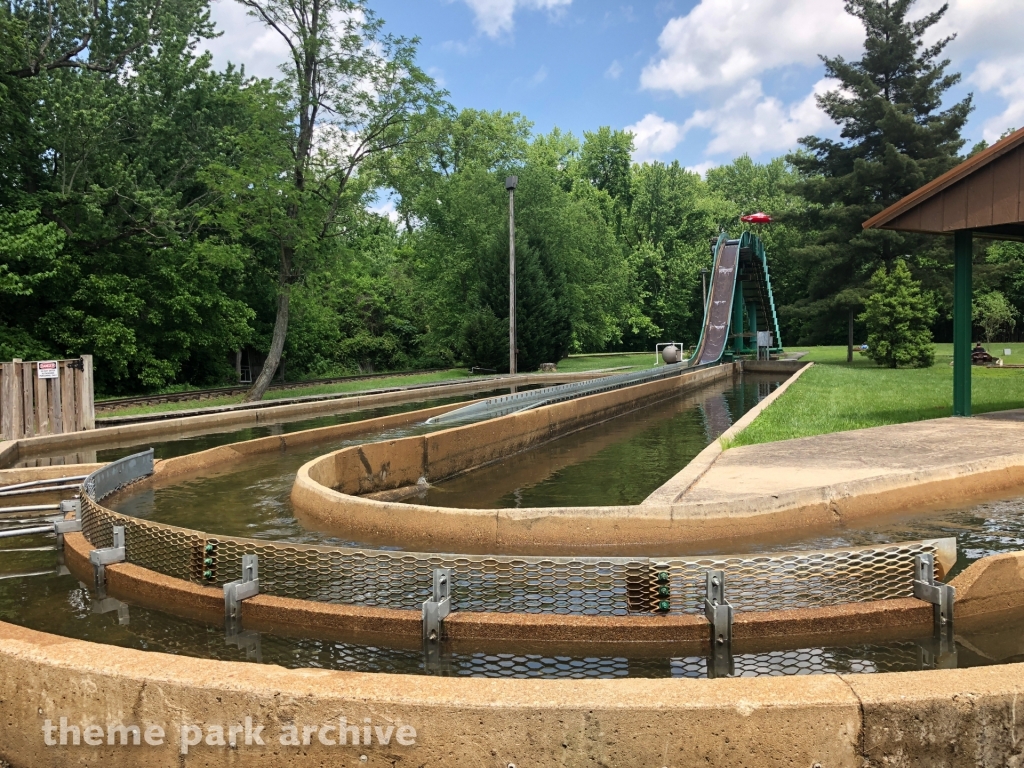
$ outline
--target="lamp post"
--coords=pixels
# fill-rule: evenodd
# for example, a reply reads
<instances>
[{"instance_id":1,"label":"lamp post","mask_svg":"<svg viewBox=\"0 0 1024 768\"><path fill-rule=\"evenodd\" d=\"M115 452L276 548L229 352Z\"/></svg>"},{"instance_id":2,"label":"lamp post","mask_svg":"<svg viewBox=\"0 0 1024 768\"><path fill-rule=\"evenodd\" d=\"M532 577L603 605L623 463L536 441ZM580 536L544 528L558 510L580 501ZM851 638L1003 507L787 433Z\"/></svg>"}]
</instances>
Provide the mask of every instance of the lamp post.
<instances>
[{"instance_id":1,"label":"lamp post","mask_svg":"<svg viewBox=\"0 0 1024 768\"><path fill-rule=\"evenodd\" d=\"M517 374L517 345L516 322L516 284L515 261L515 234L514 211L514 192L517 186L518 180L517 176L510 176L506 178L505 185L509 195L509 345L509 366L510 374Z\"/></svg>"}]
</instances>

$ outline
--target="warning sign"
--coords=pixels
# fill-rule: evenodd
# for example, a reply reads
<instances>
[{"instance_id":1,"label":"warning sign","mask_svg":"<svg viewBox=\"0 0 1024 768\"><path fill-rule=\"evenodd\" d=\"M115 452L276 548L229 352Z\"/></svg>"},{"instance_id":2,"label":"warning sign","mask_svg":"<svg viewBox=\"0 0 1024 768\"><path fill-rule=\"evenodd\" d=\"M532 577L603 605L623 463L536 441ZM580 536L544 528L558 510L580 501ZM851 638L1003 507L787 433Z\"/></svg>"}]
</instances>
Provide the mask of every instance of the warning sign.
<instances>
[{"instance_id":1,"label":"warning sign","mask_svg":"<svg viewBox=\"0 0 1024 768\"><path fill-rule=\"evenodd\" d=\"M57 361L39 361L37 364L37 374L39 379L55 379L59 377L59 367Z\"/></svg>"}]
</instances>

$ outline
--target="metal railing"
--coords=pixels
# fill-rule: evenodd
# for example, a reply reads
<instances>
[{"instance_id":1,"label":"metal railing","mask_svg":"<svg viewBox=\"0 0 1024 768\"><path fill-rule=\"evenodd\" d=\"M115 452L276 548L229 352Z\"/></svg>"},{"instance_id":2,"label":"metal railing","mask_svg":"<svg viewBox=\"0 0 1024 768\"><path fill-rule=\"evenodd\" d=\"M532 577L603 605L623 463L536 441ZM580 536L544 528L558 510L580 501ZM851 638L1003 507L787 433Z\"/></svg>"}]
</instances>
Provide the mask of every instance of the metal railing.
<instances>
[{"instance_id":1,"label":"metal railing","mask_svg":"<svg viewBox=\"0 0 1024 768\"><path fill-rule=\"evenodd\" d=\"M426 424L460 423L494 418L543 406L676 376L686 371L694 370L681 362L638 371L608 376L593 380L557 385L519 393L499 396L466 406L428 419Z\"/></svg>"}]
</instances>

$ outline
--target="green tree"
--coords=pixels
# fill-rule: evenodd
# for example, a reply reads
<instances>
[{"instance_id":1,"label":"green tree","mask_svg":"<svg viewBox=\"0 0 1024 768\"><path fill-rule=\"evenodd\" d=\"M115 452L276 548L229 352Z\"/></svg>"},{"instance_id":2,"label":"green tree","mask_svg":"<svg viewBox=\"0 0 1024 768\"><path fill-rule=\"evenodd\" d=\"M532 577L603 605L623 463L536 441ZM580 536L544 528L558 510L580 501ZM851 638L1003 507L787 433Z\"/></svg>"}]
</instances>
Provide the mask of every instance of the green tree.
<instances>
[{"instance_id":1,"label":"green tree","mask_svg":"<svg viewBox=\"0 0 1024 768\"><path fill-rule=\"evenodd\" d=\"M916 0L849 0L845 10L859 19L866 30L863 56L857 61L822 56L827 76L839 80L839 87L818 97L818 104L841 129L841 142L812 136L801 139L803 150L788 157L801 176L794 190L811 204L792 221L813 235L810 242L793 253L806 277L806 294L782 309L801 324L800 344L842 340L846 324L851 328L856 308L863 303L869 275L898 258L905 258L926 285L946 306L951 298L951 255L949 245L939 240L911 234L879 230L862 231L861 223L959 162L958 153L963 144L960 134L971 108L971 95L942 110L942 98L961 76L945 71L950 61L941 57L952 36L926 45L924 38L946 13L947 5L913 20L908 18Z\"/></svg>"},{"instance_id":2,"label":"green tree","mask_svg":"<svg viewBox=\"0 0 1024 768\"><path fill-rule=\"evenodd\" d=\"M703 316L700 270L711 265L710 241L727 221L736 217L736 207L720 196L711 192L699 175L688 171L676 161L669 164L657 162L636 165L632 168L630 206L622 234L631 269L632 297L639 305L638 319L624 336L623 346L628 349L648 349L659 341L674 340L684 344L695 343L699 335Z\"/></svg>"},{"instance_id":3,"label":"green tree","mask_svg":"<svg viewBox=\"0 0 1024 768\"><path fill-rule=\"evenodd\" d=\"M403 235L413 255L415 283L427 328L422 349L429 357L505 370L508 359L508 197L503 181L511 173L519 176L516 204L517 288L519 362L523 371L558 359L571 349L600 349L620 338L623 317L629 317L628 268L614 229L614 202L609 194L577 174L577 141L558 130L530 141L530 124L518 115L467 110L455 115L439 112L423 118L422 139L393 154L383 171L388 184L398 193L398 214L410 224Z\"/></svg>"},{"instance_id":4,"label":"green tree","mask_svg":"<svg viewBox=\"0 0 1024 768\"><path fill-rule=\"evenodd\" d=\"M626 131L615 130L603 125L595 132L584 132L584 141L579 159L579 174L596 187L606 192L615 200L628 207L630 199L631 155L634 147L632 134Z\"/></svg>"},{"instance_id":5,"label":"green tree","mask_svg":"<svg viewBox=\"0 0 1024 768\"><path fill-rule=\"evenodd\" d=\"M868 333L868 356L880 365L892 368L903 367L930 367L934 362L934 350L930 328L936 313L928 296L922 292L920 284L914 280L904 260L898 258L888 272L883 265L874 273L869 284L871 292L865 300L865 308L859 319L866 324Z\"/></svg>"},{"instance_id":6,"label":"green tree","mask_svg":"<svg viewBox=\"0 0 1024 768\"><path fill-rule=\"evenodd\" d=\"M1016 325L1016 320L1020 313L1010 303L1001 291L989 291L976 296L973 305L973 321L982 328L987 344L996 341L999 335L1012 333Z\"/></svg>"},{"instance_id":7,"label":"green tree","mask_svg":"<svg viewBox=\"0 0 1024 768\"><path fill-rule=\"evenodd\" d=\"M245 130L252 120L251 97L256 92L238 72L213 73L207 56L195 55L200 39L213 33L204 2L178 0L153 6L125 4L118 13L146 17L147 39L160 45L109 46L87 31L95 51L82 66L31 65L29 76L8 75L5 89L28 132L0 134L2 170L10 184L0 185L0 218L18 225L4 227L8 242L36 241L29 251L6 259L5 282L22 286L0 302L0 326L19 345L66 356L89 352L97 356L97 387L109 392L158 387L182 377L200 380L220 379L227 366L226 353L248 337L253 313L237 293L247 253L205 223L204 211L217 200L200 178L202 169L226 151L232 134ZM58 3L50 8L60 29L75 28L74 8ZM32 211L33 220L15 221Z\"/></svg>"},{"instance_id":8,"label":"green tree","mask_svg":"<svg viewBox=\"0 0 1024 768\"><path fill-rule=\"evenodd\" d=\"M261 400L280 364L287 337L292 286L329 257L334 240L342 236L353 206L363 204L365 189L354 191L349 187L361 165L376 155L394 149L410 139L410 118L437 104L442 96L415 62L417 41L385 34L382 22L362 0L240 0L245 7L285 41L289 52L282 85L287 93L293 118L287 144L293 161L280 175L281 201L287 220L273 230L278 258L277 308L272 337L264 366L245 399Z\"/></svg>"}]
</instances>

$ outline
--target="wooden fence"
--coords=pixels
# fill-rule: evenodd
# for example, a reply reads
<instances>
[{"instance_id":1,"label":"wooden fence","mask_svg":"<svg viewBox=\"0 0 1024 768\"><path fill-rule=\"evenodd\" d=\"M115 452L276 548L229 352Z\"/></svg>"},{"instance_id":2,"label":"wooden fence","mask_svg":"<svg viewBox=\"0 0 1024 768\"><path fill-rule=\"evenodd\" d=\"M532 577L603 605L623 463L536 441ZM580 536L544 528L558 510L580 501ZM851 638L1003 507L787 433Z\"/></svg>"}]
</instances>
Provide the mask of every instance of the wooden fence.
<instances>
[{"instance_id":1,"label":"wooden fence","mask_svg":"<svg viewBox=\"0 0 1024 768\"><path fill-rule=\"evenodd\" d=\"M12 362L0 363L0 440L11 440L39 435L58 434L95 429L95 423L92 355L83 355L80 359L52 361L23 361L16 359Z\"/></svg>"}]
</instances>

